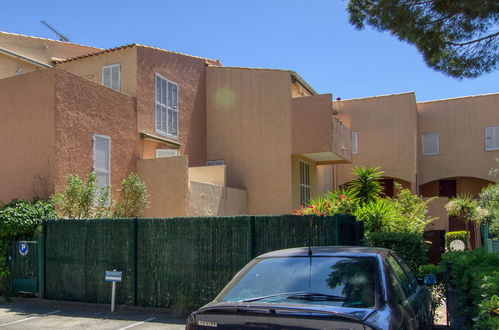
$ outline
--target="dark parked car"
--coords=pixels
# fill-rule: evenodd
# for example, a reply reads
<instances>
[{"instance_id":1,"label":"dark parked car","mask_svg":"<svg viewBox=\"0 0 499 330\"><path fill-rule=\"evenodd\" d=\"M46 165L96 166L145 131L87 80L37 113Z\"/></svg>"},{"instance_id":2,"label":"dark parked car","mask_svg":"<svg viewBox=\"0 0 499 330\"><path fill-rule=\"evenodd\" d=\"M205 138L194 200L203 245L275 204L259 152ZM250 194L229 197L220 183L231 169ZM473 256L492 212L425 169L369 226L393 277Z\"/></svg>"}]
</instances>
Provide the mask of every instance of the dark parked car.
<instances>
[{"instance_id":1,"label":"dark parked car","mask_svg":"<svg viewBox=\"0 0 499 330\"><path fill-rule=\"evenodd\" d=\"M308 247L274 251L260 256L254 259L237 274L213 301L190 315L187 321L186 329L285 329L432 329L432 310L429 290L415 276L401 258L391 250L379 248L357 247ZM433 276L428 276L427 281L433 280Z\"/></svg>"}]
</instances>

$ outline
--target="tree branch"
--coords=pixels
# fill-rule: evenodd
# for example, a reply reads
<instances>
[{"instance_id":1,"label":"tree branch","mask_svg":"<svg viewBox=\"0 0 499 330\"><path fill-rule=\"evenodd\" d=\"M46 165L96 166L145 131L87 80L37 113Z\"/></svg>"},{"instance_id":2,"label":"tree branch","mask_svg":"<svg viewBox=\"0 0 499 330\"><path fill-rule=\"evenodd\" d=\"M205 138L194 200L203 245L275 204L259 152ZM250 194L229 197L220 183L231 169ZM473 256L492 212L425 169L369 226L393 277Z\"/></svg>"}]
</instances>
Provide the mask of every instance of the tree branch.
<instances>
[{"instance_id":1,"label":"tree branch","mask_svg":"<svg viewBox=\"0 0 499 330\"><path fill-rule=\"evenodd\" d=\"M499 32L497 32L495 33L490 35L477 39L462 43L458 43L448 42L447 44L455 46L463 46L479 42L490 38L495 38L493 37L499 36Z\"/></svg>"}]
</instances>

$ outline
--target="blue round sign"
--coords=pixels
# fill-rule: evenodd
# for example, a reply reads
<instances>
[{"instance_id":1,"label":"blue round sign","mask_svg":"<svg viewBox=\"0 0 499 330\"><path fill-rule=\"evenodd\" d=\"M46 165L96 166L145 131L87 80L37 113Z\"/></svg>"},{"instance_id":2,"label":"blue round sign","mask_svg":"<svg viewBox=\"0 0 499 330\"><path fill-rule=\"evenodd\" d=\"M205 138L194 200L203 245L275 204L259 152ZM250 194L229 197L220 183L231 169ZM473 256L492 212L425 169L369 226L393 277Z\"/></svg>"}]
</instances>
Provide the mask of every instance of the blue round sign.
<instances>
[{"instance_id":1,"label":"blue round sign","mask_svg":"<svg viewBox=\"0 0 499 330\"><path fill-rule=\"evenodd\" d=\"M27 242L19 242L18 249L19 252L21 256L26 256L28 254L29 248Z\"/></svg>"}]
</instances>

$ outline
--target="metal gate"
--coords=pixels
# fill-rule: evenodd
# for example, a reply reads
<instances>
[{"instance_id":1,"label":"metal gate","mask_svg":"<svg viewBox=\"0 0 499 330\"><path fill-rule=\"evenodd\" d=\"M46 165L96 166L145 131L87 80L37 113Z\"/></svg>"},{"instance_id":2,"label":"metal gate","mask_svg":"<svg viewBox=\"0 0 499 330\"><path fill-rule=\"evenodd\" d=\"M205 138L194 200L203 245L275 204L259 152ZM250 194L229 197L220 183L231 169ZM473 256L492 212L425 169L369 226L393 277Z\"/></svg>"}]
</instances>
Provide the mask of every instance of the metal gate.
<instances>
[{"instance_id":1,"label":"metal gate","mask_svg":"<svg viewBox=\"0 0 499 330\"><path fill-rule=\"evenodd\" d=\"M9 258L11 273L11 283L13 292L24 293L31 293L35 294L38 293L38 241L16 241L11 243L11 246Z\"/></svg>"}]
</instances>

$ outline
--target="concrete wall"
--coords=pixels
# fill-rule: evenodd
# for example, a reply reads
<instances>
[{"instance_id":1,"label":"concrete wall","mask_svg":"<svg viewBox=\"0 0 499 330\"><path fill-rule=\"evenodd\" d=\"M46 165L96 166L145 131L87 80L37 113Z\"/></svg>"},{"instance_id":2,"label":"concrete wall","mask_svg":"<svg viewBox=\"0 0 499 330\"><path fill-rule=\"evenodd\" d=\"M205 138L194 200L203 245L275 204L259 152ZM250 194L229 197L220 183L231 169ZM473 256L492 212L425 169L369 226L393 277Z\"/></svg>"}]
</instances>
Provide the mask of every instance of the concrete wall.
<instances>
[{"instance_id":1,"label":"concrete wall","mask_svg":"<svg viewBox=\"0 0 499 330\"><path fill-rule=\"evenodd\" d=\"M55 73L55 136L55 148L56 152L54 164L55 176L55 190L59 191L65 187L68 175L76 174L84 177L93 170L93 134L105 135L111 137L111 183L114 198L117 196L117 191L123 179L127 177L131 172L136 172L136 161L139 157L139 136L136 130L136 123L135 103L134 99L123 94L62 70L49 69Z\"/></svg>"},{"instance_id":2,"label":"concrete wall","mask_svg":"<svg viewBox=\"0 0 499 330\"><path fill-rule=\"evenodd\" d=\"M236 188L246 189L248 193L248 213L253 214L271 214L290 213L292 205L291 194L291 116L290 72L282 71L221 67L208 67L206 79L207 96L207 160L223 159L227 167L227 185Z\"/></svg>"},{"instance_id":3,"label":"concrete wall","mask_svg":"<svg viewBox=\"0 0 499 330\"><path fill-rule=\"evenodd\" d=\"M39 70L41 69L40 67L24 61L17 59L11 57L0 53L0 79L14 76L18 73L23 74Z\"/></svg>"},{"instance_id":4,"label":"concrete wall","mask_svg":"<svg viewBox=\"0 0 499 330\"><path fill-rule=\"evenodd\" d=\"M337 165L337 174L338 184L344 184L352 179L351 171L352 167L366 165L380 166L384 172L386 177L398 178L411 183L414 190L416 177L417 113L415 95L410 93L373 97L359 99L336 101L333 105L335 110L341 115L347 114L351 116L351 132L358 132L358 154L352 155L352 163Z\"/></svg>"},{"instance_id":5,"label":"concrete wall","mask_svg":"<svg viewBox=\"0 0 499 330\"><path fill-rule=\"evenodd\" d=\"M221 165L219 166L207 166L193 167L189 167L188 171L189 177L189 181L202 182L208 182L222 186L226 185L226 165Z\"/></svg>"},{"instance_id":6,"label":"concrete wall","mask_svg":"<svg viewBox=\"0 0 499 330\"><path fill-rule=\"evenodd\" d=\"M0 111L1 115L0 126L0 153L1 157L0 176L0 200L7 202L14 198L20 198L29 199L35 196L46 199L54 192L54 176L53 167L54 163L55 121L54 113L55 97L54 84L55 78L53 69L31 73L0 80Z\"/></svg>"},{"instance_id":7,"label":"concrete wall","mask_svg":"<svg viewBox=\"0 0 499 330\"><path fill-rule=\"evenodd\" d=\"M433 200L428 203L428 216L438 218L434 220L434 221L427 225L426 230L443 230L448 231L449 226L448 225L448 215L446 211L444 206L449 202L449 198L445 197L440 197Z\"/></svg>"},{"instance_id":8,"label":"concrete wall","mask_svg":"<svg viewBox=\"0 0 499 330\"><path fill-rule=\"evenodd\" d=\"M227 193L225 198L224 195L224 187L220 185L206 182L196 182L190 181L189 198L189 205L188 216L229 216L234 215L247 214L247 194L246 190L231 188L227 188Z\"/></svg>"},{"instance_id":9,"label":"concrete wall","mask_svg":"<svg viewBox=\"0 0 499 330\"><path fill-rule=\"evenodd\" d=\"M188 156L179 156L175 157L171 157L142 160L137 161L137 171L141 179L145 182L150 198L150 207L145 210L143 214L144 217L169 217L186 216L188 213Z\"/></svg>"},{"instance_id":10,"label":"concrete wall","mask_svg":"<svg viewBox=\"0 0 499 330\"><path fill-rule=\"evenodd\" d=\"M54 40L28 36L4 32L0 32L0 47L20 54L31 58L43 63L50 64L52 57L63 58L68 58L94 52L101 50L98 48L92 47Z\"/></svg>"},{"instance_id":11,"label":"concrete wall","mask_svg":"<svg viewBox=\"0 0 499 330\"><path fill-rule=\"evenodd\" d=\"M179 88L179 139L175 141L181 144L180 154L189 156L189 166L206 166L206 130L205 91L206 87L205 76L205 59L171 53L147 47L137 46L137 96L138 130L144 132L162 137L156 133L155 126L155 77L156 73L178 84Z\"/></svg>"},{"instance_id":12,"label":"concrete wall","mask_svg":"<svg viewBox=\"0 0 499 330\"><path fill-rule=\"evenodd\" d=\"M419 164L418 183L421 185L438 179L456 177L472 177L487 180L494 179L488 175L490 169L495 166L495 159L499 157L499 151L485 151L484 138L484 128L492 126L499 126L499 93L495 94L427 102L421 102L417 104L418 112L418 146ZM440 154L423 156L421 149L421 134L438 132L440 136Z\"/></svg>"},{"instance_id":13,"label":"concrete wall","mask_svg":"<svg viewBox=\"0 0 499 330\"><path fill-rule=\"evenodd\" d=\"M102 67L106 65L115 64L120 64L120 76L121 92L131 96L136 96L137 92L137 46L132 46L117 50L66 62L63 62L56 64L57 67L93 81L99 84L102 84Z\"/></svg>"},{"instance_id":14,"label":"concrete wall","mask_svg":"<svg viewBox=\"0 0 499 330\"><path fill-rule=\"evenodd\" d=\"M297 154L323 152L331 152L333 141L332 135L333 111L331 105L332 94L319 95L304 97L297 97L292 99L292 153Z\"/></svg>"}]
</instances>

